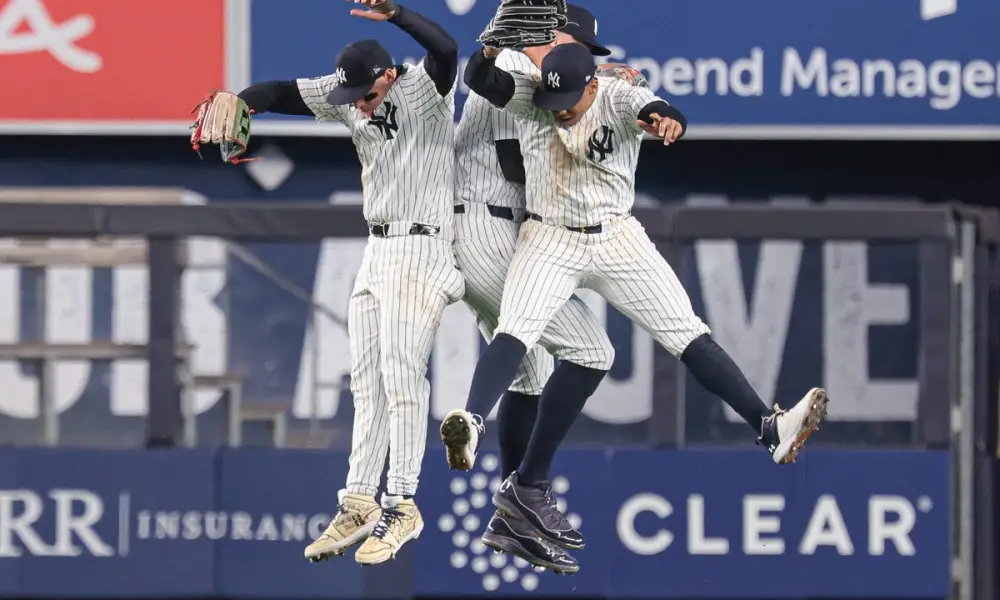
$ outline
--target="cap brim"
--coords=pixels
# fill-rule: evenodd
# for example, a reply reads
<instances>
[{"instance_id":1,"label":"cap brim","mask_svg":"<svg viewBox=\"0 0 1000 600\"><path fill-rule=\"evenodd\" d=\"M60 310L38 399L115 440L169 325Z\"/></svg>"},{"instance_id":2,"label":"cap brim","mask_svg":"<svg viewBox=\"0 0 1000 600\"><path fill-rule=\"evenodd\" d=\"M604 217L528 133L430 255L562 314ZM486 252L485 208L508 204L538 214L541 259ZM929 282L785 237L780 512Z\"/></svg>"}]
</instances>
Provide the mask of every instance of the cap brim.
<instances>
[{"instance_id":1,"label":"cap brim","mask_svg":"<svg viewBox=\"0 0 1000 600\"><path fill-rule=\"evenodd\" d=\"M590 50L592 55L602 57L611 55L611 51L607 48L595 42L587 42L583 44Z\"/></svg>"},{"instance_id":2,"label":"cap brim","mask_svg":"<svg viewBox=\"0 0 1000 600\"><path fill-rule=\"evenodd\" d=\"M560 31L570 36L577 42L588 48L592 55L597 56L611 56L611 51L597 42L595 36L590 32L582 29L575 23L571 22Z\"/></svg>"},{"instance_id":3,"label":"cap brim","mask_svg":"<svg viewBox=\"0 0 1000 600\"><path fill-rule=\"evenodd\" d=\"M568 110L577 104L581 99L584 93L583 89L574 91L558 92L547 91L540 88L533 93L533 104L540 109L552 111L557 111Z\"/></svg>"},{"instance_id":4,"label":"cap brim","mask_svg":"<svg viewBox=\"0 0 1000 600\"><path fill-rule=\"evenodd\" d=\"M372 84L367 82L367 84L351 86L339 85L333 89L327 97L327 101L331 106L347 105L352 104L361 99L370 91Z\"/></svg>"}]
</instances>

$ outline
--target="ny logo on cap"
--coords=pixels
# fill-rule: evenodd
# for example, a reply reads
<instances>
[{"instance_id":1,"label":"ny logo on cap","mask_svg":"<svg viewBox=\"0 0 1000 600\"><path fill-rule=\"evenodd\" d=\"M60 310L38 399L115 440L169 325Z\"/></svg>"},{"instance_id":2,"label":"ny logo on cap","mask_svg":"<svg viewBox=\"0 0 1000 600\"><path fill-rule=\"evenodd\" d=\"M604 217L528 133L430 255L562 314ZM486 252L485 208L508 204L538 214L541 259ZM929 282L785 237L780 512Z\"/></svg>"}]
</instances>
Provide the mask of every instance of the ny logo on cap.
<instances>
[{"instance_id":1,"label":"ny logo on cap","mask_svg":"<svg viewBox=\"0 0 1000 600\"><path fill-rule=\"evenodd\" d=\"M598 34L598 23L596 19L594 21L594 30L593 32L595 36Z\"/></svg>"},{"instance_id":2,"label":"ny logo on cap","mask_svg":"<svg viewBox=\"0 0 1000 600\"><path fill-rule=\"evenodd\" d=\"M548 87L553 88L560 88L560 78L557 72L551 72L548 74L547 81Z\"/></svg>"},{"instance_id":3,"label":"ny logo on cap","mask_svg":"<svg viewBox=\"0 0 1000 600\"><path fill-rule=\"evenodd\" d=\"M346 83L346 74L343 68L338 68L334 74L334 83L339 85Z\"/></svg>"}]
</instances>

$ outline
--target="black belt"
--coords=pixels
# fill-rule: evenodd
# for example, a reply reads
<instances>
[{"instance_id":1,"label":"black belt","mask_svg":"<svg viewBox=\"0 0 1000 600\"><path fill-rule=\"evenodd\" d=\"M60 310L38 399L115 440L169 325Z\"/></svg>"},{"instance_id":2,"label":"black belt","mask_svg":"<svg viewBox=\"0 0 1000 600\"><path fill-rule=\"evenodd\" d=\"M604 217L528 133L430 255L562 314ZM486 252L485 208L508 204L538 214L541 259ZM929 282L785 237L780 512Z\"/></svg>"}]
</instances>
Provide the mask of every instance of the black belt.
<instances>
[{"instance_id":1,"label":"black belt","mask_svg":"<svg viewBox=\"0 0 1000 600\"><path fill-rule=\"evenodd\" d=\"M507 220L514 221L515 217L513 209L506 207L487 205L488 210L491 216ZM454 205L454 210L455 214L466 214L466 208L464 204Z\"/></svg>"},{"instance_id":2,"label":"black belt","mask_svg":"<svg viewBox=\"0 0 1000 600\"><path fill-rule=\"evenodd\" d=\"M602 223L597 225L582 227L577 227L565 226L565 229L575 232L587 234L597 234L602 233L603 229ZM541 222L543 221L541 216L530 212L526 213L526 217L533 220Z\"/></svg>"},{"instance_id":3,"label":"black belt","mask_svg":"<svg viewBox=\"0 0 1000 600\"><path fill-rule=\"evenodd\" d=\"M440 231L440 227L437 226L413 223L406 235L413 235L436 236ZM370 235L377 237L384 238L389 236L390 224L371 224L370 222L368 226Z\"/></svg>"}]
</instances>

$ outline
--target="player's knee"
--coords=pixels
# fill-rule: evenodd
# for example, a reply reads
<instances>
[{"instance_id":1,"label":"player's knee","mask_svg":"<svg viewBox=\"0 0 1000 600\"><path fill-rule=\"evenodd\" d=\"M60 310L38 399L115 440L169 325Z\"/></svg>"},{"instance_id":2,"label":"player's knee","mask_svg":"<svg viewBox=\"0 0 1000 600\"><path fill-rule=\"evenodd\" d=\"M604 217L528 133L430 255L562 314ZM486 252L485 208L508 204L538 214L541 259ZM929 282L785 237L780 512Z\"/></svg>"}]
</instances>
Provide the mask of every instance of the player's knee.
<instances>
[{"instance_id":1,"label":"player's knee","mask_svg":"<svg viewBox=\"0 0 1000 600\"><path fill-rule=\"evenodd\" d=\"M529 351L538 341L540 334L523 327L513 326L501 322L494 331L494 338L504 335L515 339L525 346Z\"/></svg>"},{"instance_id":2,"label":"player's knee","mask_svg":"<svg viewBox=\"0 0 1000 600\"><path fill-rule=\"evenodd\" d=\"M711 335L711 329L702 321L698 318L697 321L692 323L690 328L681 332L670 332L666 335L656 336L662 338L657 340L666 349L676 358L680 359L686 349L696 340L702 337Z\"/></svg>"},{"instance_id":3,"label":"player's knee","mask_svg":"<svg viewBox=\"0 0 1000 600\"><path fill-rule=\"evenodd\" d=\"M574 353L570 356L563 357L562 359L587 368L604 371L610 371L614 363L616 354L614 348L609 339L605 338L601 344L581 352Z\"/></svg>"},{"instance_id":4,"label":"player's knee","mask_svg":"<svg viewBox=\"0 0 1000 600\"><path fill-rule=\"evenodd\" d=\"M422 367L417 361L405 360L383 360L382 369L382 382L385 393L390 399L415 399L428 384L426 377L426 360Z\"/></svg>"},{"instance_id":5,"label":"player's knee","mask_svg":"<svg viewBox=\"0 0 1000 600\"><path fill-rule=\"evenodd\" d=\"M595 356L595 364L591 365L582 365L591 368L605 371L609 371L612 367L614 363L616 354L615 349L609 338L605 337L602 344L598 347Z\"/></svg>"}]
</instances>

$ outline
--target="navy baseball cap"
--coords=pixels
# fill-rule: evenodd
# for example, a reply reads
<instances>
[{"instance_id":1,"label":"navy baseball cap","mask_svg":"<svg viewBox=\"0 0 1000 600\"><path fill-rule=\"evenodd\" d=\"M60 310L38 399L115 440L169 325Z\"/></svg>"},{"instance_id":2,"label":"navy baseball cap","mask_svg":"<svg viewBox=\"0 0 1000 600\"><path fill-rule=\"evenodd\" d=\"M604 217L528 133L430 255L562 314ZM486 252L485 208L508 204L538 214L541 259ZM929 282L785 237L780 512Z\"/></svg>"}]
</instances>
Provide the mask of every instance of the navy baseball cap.
<instances>
[{"instance_id":1,"label":"navy baseball cap","mask_svg":"<svg viewBox=\"0 0 1000 600\"><path fill-rule=\"evenodd\" d=\"M366 95L379 76L393 66L392 58L386 49L377 41L368 39L350 44L339 53L336 63L336 74L340 81L327 98L328 103L335 106L352 104Z\"/></svg>"},{"instance_id":2,"label":"navy baseball cap","mask_svg":"<svg viewBox=\"0 0 1000 600\"><path fill-rule=\"evenodd\" d=\"M553 48L543 60L541 67L542 74L540 84L533 96L533 102L536 107L546 110L555 111L567 110L579 102L587 86L595 78L596 66L588 48L577 44L562 44Z\"/></svg>"},{"instance_id":3,"label":"navy baseball cap","mask_svg":"<svg viewBox=\"0 0 1000 600\"><path fill-rule=\"evenodd\" d=\"M564 33L571 36L589 49L593 56L609 56L611 51L597 42L598 25L596 18L589 11L582 7L574 4L567 4L567 24L559 30Z\"/></svg>"}]
</instances>

